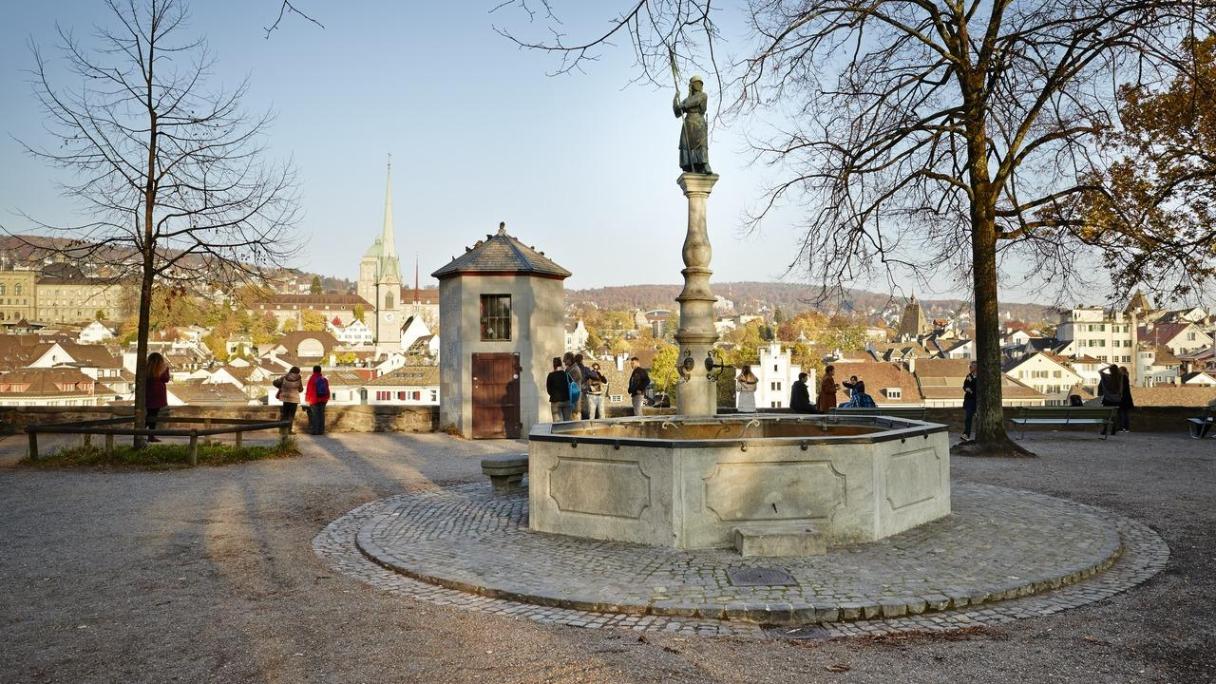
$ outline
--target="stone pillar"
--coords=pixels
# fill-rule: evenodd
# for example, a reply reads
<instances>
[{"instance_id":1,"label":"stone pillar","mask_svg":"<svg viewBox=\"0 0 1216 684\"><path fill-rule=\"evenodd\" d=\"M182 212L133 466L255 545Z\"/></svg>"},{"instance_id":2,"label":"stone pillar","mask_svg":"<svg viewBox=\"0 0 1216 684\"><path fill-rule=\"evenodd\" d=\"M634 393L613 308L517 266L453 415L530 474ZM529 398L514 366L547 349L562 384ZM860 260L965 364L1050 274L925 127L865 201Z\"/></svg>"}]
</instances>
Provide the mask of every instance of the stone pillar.
<instances>
[{"instance_id":1,"label":"stone pillar","mask_svg":"<svg viewBox=\"0 0 1216 684\"><path fill-rule=\"evenodd\" d=\"M715 174L683 173L677 181L688 200L688 219L687 234L682 250L685 285L677 300L680 304L680 326L675 336L680 348L677 364L680 371L681 381L677 391L678 414L698 416L716 415L717 409L717 384L710 381L704 363L717 340L713 309L715 298L709 286L712 251L708 236L706 218L707 199L719 176ZM691 368L686 370L688 363L685 359L691 359Z\"/></svg>"}]
</instances>

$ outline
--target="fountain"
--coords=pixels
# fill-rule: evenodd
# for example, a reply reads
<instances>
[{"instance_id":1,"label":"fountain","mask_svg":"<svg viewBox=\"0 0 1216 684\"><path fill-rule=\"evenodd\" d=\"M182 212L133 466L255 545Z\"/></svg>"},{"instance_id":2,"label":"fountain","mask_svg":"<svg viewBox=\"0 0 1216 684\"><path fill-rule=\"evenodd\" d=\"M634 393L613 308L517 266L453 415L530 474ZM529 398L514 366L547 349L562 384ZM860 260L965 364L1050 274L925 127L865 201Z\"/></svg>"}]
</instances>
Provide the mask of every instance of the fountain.
<instances>
[{"instance_id":1,"label":"fountain","mask_svg":"<svg viewBox=\"0 0 1216 684\"><path fill-rule=\"evenodd\" d=\"M677 299L680 305L678 415L535 425L529 436L529 526L536 531L688 549L734 546L745 555L804 555L824 552L826 546L878 540L950 514L949 444L945 425L878 416L716 415L719 365L714 363L713 295L709 286L711 251L706 220L707 199L719 176L710 173L704 134L705 97L694 76L690 98L675 103L675 111L687 114L681 140L681 165L685 172L676 180L688 201L687 235L682 248L684 287Z\"/></svg>"}]
</instances>

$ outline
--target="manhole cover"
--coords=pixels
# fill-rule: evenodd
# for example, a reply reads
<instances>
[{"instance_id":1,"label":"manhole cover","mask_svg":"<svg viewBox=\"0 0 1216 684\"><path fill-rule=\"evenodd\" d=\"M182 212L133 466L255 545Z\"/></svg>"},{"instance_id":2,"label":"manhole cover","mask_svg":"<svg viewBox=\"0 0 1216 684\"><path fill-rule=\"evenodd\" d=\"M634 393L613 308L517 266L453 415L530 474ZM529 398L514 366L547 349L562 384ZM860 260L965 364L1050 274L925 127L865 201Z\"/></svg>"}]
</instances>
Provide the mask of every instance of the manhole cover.
<instances>
[{"instance_id":1,"label":"manhole cover","mask_svg":"<svg viewBox=\"0 0 1216 684\"><path fill-rule=\"evenodd\" d=\"M727 569L728 578L734 586L797 586L798 584L794 577L784 570L779 568L751 567Z\"/></svg>"}]
</instances>

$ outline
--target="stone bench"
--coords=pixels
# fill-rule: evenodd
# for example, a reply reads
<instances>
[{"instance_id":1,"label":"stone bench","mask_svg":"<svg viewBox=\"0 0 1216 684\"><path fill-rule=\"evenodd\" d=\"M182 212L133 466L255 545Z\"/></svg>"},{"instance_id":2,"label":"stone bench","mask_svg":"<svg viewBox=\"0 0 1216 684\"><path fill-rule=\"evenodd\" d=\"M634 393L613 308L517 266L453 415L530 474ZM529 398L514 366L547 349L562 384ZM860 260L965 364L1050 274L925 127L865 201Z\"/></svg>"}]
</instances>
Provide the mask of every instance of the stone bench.
<instances>
[{"instance_id":1,"label":"stone bench","mask_svg":"<svg viewBox=\"0 0 1216 684\"><path fill-rule=\"evenodd\" d=\"M513 454L486 458L481 461L481 468L483 473L490 478L495 493L501 495L510 493L522 487L522 478L528 471L528 454Z\"/></svg>"}]
</instances>

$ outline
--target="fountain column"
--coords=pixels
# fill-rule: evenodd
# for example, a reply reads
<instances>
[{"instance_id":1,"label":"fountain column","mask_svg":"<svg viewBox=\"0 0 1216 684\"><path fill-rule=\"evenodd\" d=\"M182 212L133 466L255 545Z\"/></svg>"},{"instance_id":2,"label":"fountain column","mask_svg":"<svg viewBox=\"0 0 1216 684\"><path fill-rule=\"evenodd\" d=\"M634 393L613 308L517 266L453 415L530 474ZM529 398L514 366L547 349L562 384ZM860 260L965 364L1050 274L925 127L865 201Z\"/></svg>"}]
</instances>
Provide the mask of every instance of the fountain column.
<instances>
[{"instance_id":1,"label":"fountain column","mask_svg":"<svg viewBox=\"0 0 1216 684\"><path fill-rule=\"evenodd\" d=\"M719 176L715 174L682 173L677 181L688 201L688 216L687 235L682 248L684 287L677 300L680 304L680 326L674 337L679 345L678 367L682 379L677 392L678 414L698 416L715 415L717 410L717 383L710 380L704 363L718 337L714 325L713 307L715 300L709 285L712 251L707 230L706 213L707 199Z\"/></svg>"}]
</instances>

